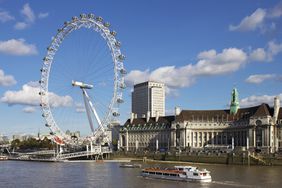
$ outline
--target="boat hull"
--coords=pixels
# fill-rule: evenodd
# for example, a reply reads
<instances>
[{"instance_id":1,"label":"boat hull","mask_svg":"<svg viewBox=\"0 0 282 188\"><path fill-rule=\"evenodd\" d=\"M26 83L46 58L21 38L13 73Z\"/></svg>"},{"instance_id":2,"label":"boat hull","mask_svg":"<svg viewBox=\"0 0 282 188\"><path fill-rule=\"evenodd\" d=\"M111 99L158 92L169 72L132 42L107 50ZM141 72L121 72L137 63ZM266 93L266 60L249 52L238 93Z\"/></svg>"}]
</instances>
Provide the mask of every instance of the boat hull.
<instances>
[{"instance_id":1,"label":"boat hull","mask_svg":"<svg viewBox=\"0 0 282 188\"><path fill-rule=\"evenodd\" d=\"M210 178L200 179L183 177L175 176L167 176L159 175L149 174L143 173L140 175L146 178L160 179L167 180L179 181L192 182L203 182L207 183L212 181L212 179Z\"/></svg>"}]
</instances>

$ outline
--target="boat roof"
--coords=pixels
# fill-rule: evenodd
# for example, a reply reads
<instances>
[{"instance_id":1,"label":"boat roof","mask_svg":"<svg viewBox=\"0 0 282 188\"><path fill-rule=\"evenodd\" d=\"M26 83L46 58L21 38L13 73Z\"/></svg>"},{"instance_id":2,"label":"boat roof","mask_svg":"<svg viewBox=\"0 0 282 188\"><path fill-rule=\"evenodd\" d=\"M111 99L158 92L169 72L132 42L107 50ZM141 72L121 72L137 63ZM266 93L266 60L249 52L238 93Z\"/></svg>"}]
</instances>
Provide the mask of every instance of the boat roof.
<instances>
[{"instance_id":1,"label":"boat roof","mask_svg":"<svg viewBox=\"0 0 282 188\"><path fill-rule=\"evenodd\" d=\"M192 168L193 169L198 167L190 166L175 166L175 168Z\"/></svg>"},{"instance_id":2,"label":"boat roof","mask_svg":"<svg viewBox=\"0 0 282 188\"><path fill-rule=\"evenodd\" d=\"M153 168L147 168L143 169L143 171L154 172L169 173L182 174L183 172L184 171L180 171L176 169L167 169Z\"/></svg>"}]
</instances>

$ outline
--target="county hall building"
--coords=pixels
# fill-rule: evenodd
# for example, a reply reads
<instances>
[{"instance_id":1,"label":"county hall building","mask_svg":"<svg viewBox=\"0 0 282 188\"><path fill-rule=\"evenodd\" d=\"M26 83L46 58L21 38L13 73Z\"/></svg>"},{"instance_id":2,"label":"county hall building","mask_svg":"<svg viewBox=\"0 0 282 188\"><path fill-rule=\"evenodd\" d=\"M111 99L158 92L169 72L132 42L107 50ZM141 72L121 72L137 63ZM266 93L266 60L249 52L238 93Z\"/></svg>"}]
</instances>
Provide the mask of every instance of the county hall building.
<instances>
[{"instance_id":1,"label":"county hall building","mask_svg":"<svg viewBox=\"0 0 282 188\"><path fill-rule=\"evenodd\" d=\"M253 151L260 151L264 153L273 153L282 151L282 111L280 107L280 102L278 97L274 97L274 105L271 107L264 103L260 105L246 108L239 108L238 91L234 88L232 92L232 96L230 105L230 109L214 110L181 110L176 107L174 116L159 116L157 111L155 117L151 117L149 111L146 117L137 117L133 112L130 117L120 129L119 142L119 148L125 151L134 151L183 150L189 151L194 150L202 150L206 147L232 147L232 149L238 148Z\"/></svg>"}]
</instances>

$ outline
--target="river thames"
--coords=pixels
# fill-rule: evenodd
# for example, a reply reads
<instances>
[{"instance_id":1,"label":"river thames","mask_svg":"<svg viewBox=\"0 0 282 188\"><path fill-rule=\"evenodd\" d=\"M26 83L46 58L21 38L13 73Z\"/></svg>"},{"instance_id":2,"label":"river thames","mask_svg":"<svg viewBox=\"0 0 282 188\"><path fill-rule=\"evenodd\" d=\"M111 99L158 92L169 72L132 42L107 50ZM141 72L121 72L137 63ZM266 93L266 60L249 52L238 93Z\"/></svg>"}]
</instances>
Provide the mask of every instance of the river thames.
<instances>
[{"instance_id":1,"label":"river thames","mask_svg":"<svg viewBox=\"0 0 282 188\"><path fill-rule=\"evenodd\" d=\"M37 162L9 161L0 161L0 187L49 187L89 187L106 188L110 187L121 188L158 188L189 187L189 188L200 187L210 188L223 187L281 187L282 181L282 167L272 166L241 166L211 165L201 164L193 165L201 168L205 168L211 171L211 174L213 179L212 183L206 183L180 182L152 179L146 179L140 176L141 169L137 168L133 169L119 167L120 163L104 162L105 163L85 162L71 162L59 163ZM171 164L142 164L142 167L155 166L174 166Z\"/></svg>"}]
</instances>

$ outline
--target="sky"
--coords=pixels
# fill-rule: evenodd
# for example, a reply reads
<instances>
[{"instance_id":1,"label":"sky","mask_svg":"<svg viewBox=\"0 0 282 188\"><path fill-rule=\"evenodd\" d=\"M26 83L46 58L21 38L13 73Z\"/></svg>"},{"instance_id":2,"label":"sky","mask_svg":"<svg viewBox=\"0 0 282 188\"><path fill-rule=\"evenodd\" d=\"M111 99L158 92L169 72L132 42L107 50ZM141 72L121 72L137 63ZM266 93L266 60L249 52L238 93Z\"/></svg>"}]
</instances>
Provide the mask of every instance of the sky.
<instances>
[{"instance_id":1,"label":"sky","mask_svg":"<svg viewBox=\"0 0 282 188\"><path fill-rule=\"evenodd\" d=\"M253 1L248 0L230 1L183 1L161 0L147 1L113 0L57 1L53 0L45 1L30 1L0 0L0 134L8 135L26 133L48 132L39 107L38 86L37 82L40 78L40 69L52 38L65 21L69 21L74 16L78 16L82 13L91 13L101 16L106 21L111 23L111 29L117 31L117 39L122 42L121 51L126 57L124 65L128 73L124 78L128 88L122 93L125 101L120 107L120 119L123 123L129 116L131 109L131 95L132 85L146 80L159 81L166 83L166 114L173 114L174 107L178 106L182 109L224 109L229 108L232 88L236 87L239 91L240 107L247 107L267 103L272 107L274 96L279 96L282 102L282 61L282 1ZM71 89L58 89L57 85L69 82L64 75L78 77L78 68L99 53L106 54L98 61L102 64L111 58L103 40L96 32L79 31L70 35L67 40L63 42L56 57L50 81L52 89L54 112L57 116L59 126L64 130L69 129L74 130L89 131L89 127L81 126L71 127L59 119L73 117L72 122L87 122L80 95L77 89L75 95L68 94ZM99 90L104 91L106 100L112 89L111 83L102 82L98 79ZM107 72L98 77L107 79L111 77L113 73ZM67 75L68 70L75 72Z\"/></svg>"}]
</instances>

